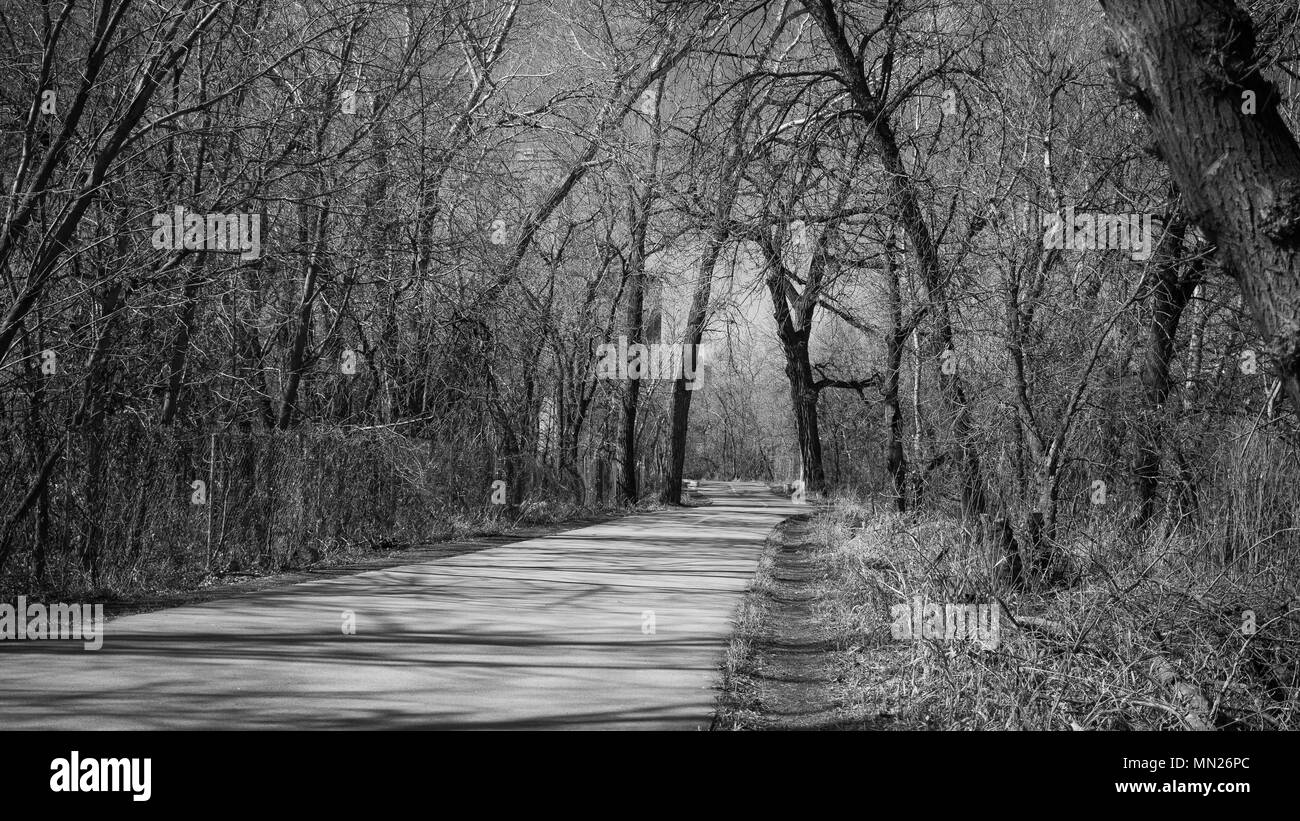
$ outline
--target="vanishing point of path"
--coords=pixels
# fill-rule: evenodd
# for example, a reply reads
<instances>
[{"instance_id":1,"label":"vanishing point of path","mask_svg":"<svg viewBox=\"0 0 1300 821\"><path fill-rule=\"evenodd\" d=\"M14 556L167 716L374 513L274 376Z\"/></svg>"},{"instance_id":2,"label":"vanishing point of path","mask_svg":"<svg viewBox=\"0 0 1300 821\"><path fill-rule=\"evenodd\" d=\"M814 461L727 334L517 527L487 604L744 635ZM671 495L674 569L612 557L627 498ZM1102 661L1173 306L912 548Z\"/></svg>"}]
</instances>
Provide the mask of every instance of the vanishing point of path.
<instances>
[{"instance_id":1,"label":"vanishing point of path","mask_svg":"<svg viewBox=\"0 0 1300 821\"><path fill-rule=\"evenodd\" d=\"M736 610L770 529L801 509L757 483L714 483L701 488L714 505L635 515L582 529L428 562L389 568L109 620L101 650L87 652L78 641L0 641L0 729L420 729L482 728L707 729L712 717L718 673ZM343 634L344 611L355 614L355 635Z\"/></svg>"}]
</instances>

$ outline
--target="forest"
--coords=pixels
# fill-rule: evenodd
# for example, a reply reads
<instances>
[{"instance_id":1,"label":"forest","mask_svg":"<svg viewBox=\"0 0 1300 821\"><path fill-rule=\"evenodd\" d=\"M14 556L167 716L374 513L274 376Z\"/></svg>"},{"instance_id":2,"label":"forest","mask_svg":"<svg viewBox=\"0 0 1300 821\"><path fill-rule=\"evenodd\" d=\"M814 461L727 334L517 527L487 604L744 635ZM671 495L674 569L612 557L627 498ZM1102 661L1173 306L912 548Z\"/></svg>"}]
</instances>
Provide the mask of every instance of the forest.
<instances>
[{"instance_id":1,"label":"forest","mask_svg":"<svg viewBox=\"0 0 1300 821\"><path fill-rule=\"evenodd\" d=\"M1300 11L1291 0L699 0L242 0L7 2L0 17L0 177L5 195L0 268L0 594L107 596L186 587L532 522L692 502L683 480L760 479L809 504L845 499L904 528L936 522L963 556L989 559L983 582L1008 592L1070 589L1082 580L1137 575L1118 598L1145 612L1195 610L1233 634L1245 608L1262 624L1296 620L1300 503L1300 149L1296 142ZM1300 670L1252 654L1240 651L1277 690Z\"/></svg>"}]
</instances>

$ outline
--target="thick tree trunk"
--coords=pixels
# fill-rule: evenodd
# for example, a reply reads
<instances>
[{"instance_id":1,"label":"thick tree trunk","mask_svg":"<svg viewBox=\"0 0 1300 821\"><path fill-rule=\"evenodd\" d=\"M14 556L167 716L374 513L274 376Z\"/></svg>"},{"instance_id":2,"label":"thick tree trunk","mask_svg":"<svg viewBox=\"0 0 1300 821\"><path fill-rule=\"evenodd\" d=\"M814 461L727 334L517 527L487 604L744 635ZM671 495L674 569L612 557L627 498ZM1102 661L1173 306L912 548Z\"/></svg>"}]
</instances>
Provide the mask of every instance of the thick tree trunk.
<instances>
[{"instance_id":1,"label":"thick tree trunk","mask_svg":"<svg viewBox=\"0 0 1300 821\"><path fill-rule=\"evenodd\" d=\"M1221 249L1255 318L1272 364L1294 406L1300 412L1300 148L1277 110L1279 91L1259 74L1253 29L1249 16L1231 0L1101 0L1116 42L1115 53L1120 84L1146 114L1158 146L1188 204L1189 214Z\"/></svg>"},{"instance_id":2,"label":"thick tree trunk","mask_svg":"<svg viewBox=\"0 0 1300 821\"><path fill-rule=\"evenodd\" d=\"M821 261L815 261L803 294L794 294L791 282L793 275L783 264L776 246L765 243L763 248L769 268L767 283L772 300L776 329L785 359L785 371L790 388L792 412L794 416L805 491L822 492L825 488L825 474L819 429L818 406L819 394L809 356L809 348L815 293L810 293L819 277L815 270Z\"/></svg>"},{"instance_id":3,"label":"thick tree trunk","mask_svg":"<svg viewBox=\"0 0 1300 821\"><path fill-rule=\"evenodd\" d=\"M782 338L786 360L785 371L789 381L803 472L804 487L806 491L819 493L825 490L826 481L820 437L818 414L818 391L814 385L814 378L808 352L808 328L799 330L789 346Z\"/></svg>"}]
</instances>

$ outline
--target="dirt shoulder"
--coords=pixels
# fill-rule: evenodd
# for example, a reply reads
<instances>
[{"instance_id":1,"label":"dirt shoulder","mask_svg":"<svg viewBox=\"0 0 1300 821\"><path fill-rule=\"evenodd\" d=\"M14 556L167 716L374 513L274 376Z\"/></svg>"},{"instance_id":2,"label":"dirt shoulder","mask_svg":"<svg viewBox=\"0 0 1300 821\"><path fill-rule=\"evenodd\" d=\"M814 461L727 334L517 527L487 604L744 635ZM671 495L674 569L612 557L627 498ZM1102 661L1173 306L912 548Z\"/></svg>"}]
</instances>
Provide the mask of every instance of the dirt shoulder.
<instances>
[{"instance_id":1,"label":"dirt shoulder","mask_svg":"<svg viewBox=\"0 0 1300 821\"><path fill-rule=\"evenodd\" d=\"M752 585L741 606L732 643L728 652L713 730L922 729L901 725L880 702L861 698L861 659L847 632L838 627L834 619L837 591L831 580L826 551L813 536L810 515L788 519L770 536Z\"/></svg>"}]
</instances>

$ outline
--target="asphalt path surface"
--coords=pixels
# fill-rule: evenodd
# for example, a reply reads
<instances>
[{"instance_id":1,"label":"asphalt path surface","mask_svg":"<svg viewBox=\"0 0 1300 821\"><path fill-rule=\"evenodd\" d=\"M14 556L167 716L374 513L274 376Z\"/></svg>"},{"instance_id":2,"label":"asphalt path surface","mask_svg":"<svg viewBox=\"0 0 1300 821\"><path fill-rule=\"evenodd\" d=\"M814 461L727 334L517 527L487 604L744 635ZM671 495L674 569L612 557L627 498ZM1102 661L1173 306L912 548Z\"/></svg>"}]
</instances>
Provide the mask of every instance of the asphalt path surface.
<instances>
[{"instance_id":1,"label":"asphalt path surface","mask_svg":"<svg viewBox=\"0 0 1300 821\"><path fill-rule=\"evenodd\" d=\"M448 558L316 581L107 621L102 649L89 651L78 641L0 640L0 729L560 729L707 729L734 613L754 572L766 535L784 518L802 509L758 483L704 483L700 489L713 505L635 515L585 528Z\"/></svg>"}]
</instances>

